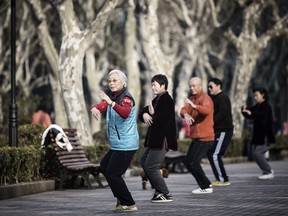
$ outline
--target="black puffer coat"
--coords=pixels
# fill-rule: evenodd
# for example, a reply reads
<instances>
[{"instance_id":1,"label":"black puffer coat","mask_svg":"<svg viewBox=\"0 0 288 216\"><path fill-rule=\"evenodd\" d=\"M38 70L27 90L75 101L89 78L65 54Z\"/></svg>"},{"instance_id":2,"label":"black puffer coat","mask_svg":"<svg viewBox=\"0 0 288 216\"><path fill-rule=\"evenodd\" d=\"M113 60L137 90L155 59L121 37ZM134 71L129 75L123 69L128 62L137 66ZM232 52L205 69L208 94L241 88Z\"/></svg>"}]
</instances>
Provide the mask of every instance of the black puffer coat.
<instances>
[{"instance_id":1,"label":"black puffer coat","mask_svg":"<svg viewBox=\"0 0 288 216\"><path fill-rule=\"evenodd\" d=\"M168 148L172 150L177 150L176 124L175 119L175 105L174 101L168 93L167 91L161 95L156 97L152 100L152 104L154 108L154 112L155 112L152 116L153 120L153 124L149 127L146 136L144 146L153 149L162 149L163 144L165 136L168 144ZM149 114L148 105L139 112L138 117L140 121L144 122L143 116L144 112Z\"/></svg>"},{"instance_id":2,"label":"black puffer coat","mask_svg":"<svg viewBox=\"0 0 288 216\"><path fill-rule=\"evenodd\" d=\"M253 130L251 144L256 145L261 145L265 144L266 137L269 143L267 144L275 143L275 136L273 128L273 116L271 107L268 102L265 101L259 104L259 103L247 109L251 111L251 115L246 114L248 113L242 112L243 116L249 119L253 119Z\"/></svg>"}]
</instances>

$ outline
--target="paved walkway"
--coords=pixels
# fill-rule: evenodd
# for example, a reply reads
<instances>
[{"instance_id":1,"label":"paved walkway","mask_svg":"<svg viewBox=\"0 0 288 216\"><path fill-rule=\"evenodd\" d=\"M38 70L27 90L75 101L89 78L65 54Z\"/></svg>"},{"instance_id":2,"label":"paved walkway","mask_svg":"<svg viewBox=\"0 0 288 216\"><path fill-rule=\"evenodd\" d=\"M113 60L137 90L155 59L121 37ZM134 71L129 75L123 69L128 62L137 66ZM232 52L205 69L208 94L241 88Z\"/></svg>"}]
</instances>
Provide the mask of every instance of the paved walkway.
<instances>
[{"instance_id":1,"label":"paved walkway","mask_svg":"<svg viewBox=\"0 0 288 216\"><path fill-rule=\"evenodd\" d=\"M274 215L288 215L288 159L280 161L272 161L271 165L275 171L276 178L269 180L258 180L259 170L257 166L254 162L249 162L226 165L232 185L227 187L214 187L214 193L205 195L194 195L190 192L197 187L194 178L189 174L170 174L167 183L174 198L174 202L155 204L150 202L152 191L148 183L148 190L142 190L140 177L127 177L126 181L139 209L137 212L121 213L121 215L163 215L168 216L191 215L196 216L200 215L227 216L235 215L239 216L246 215L259 215L263 216ZM24 196L0 201L0 216L16 216L57 215L61 216L70 215L81 215L85 216L96 215L115 215L112 210L115 206L116 202L109 188L101 189L97 188L92 190L78 189L46 192L38 194ZM209 165L203 165L206 172L210 180L214 180Z\"/></svg>"}]
</instances>

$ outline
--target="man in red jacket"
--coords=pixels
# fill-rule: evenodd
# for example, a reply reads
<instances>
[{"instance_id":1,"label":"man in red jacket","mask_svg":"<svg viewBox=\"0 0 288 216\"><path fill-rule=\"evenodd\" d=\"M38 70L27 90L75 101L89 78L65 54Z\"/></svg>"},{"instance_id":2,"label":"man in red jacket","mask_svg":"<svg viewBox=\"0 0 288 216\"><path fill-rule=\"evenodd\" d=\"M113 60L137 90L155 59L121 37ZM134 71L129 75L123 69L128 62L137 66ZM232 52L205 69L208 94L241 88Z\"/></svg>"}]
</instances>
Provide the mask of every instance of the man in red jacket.
<instances>
[{"instance_id":1,"label":"man in red jacket","mask_svg":"<svg viewBox=\"0 0 288 216\"><path fill-rule=\"evenodd\" d=\"M183 119L185 119L186 123L190 126L190 137L192 141L186 155L185 163L187 168L191 173L193 175L199 186L199 188L192 191L193 194L209 194L213 192L213 189L211 183L205 174L201 166L201 159L206 155L208 151L212 146L214 142L213 115L214 110L212 98L207 94L203 92L203 88L201 79L197 77L190 78L189 84L192 95L189 99L187 97L185 100L185 106L181 108L180 114Z\"/></svg>"}]
</instances>

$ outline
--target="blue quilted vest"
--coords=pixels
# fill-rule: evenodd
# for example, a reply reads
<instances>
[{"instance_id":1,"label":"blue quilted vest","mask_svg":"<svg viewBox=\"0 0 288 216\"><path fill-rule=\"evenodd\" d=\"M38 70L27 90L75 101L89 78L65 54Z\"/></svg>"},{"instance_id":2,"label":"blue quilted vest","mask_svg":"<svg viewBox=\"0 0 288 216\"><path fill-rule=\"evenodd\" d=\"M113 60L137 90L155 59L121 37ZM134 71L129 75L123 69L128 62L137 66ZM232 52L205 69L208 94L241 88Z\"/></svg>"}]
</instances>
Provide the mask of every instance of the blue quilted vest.
<instances>
[{"instance_id":1,"label":"blue quilted vest","mask_svg":"<svg viewBox=\"0 0 288 216\"><path fill-rule=\"evenodd\" d=\"M133 98L128 91L124 88L115 98L111 97L112 100L119 104L124 96L129 96L133 101L133 106L130 115L125 119L120 116L114 109L109 106L106 113L106 122L107 134L109 139L110 145L111 150L127 151L136 150L139 148L139 136L137 128L135 103Z\"/></svg>"}]
</instances>

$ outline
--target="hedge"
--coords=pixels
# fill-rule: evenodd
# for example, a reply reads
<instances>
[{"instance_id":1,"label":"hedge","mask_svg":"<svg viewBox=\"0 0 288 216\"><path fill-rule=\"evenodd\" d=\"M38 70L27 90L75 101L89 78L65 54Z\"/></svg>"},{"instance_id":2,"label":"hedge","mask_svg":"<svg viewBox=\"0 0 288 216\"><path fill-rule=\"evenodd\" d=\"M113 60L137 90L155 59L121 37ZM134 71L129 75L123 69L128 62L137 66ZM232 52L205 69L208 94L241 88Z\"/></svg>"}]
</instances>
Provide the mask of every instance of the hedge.
<instances>
[{"instance_id":1,"label":"hedge","mask_svg":"<svg viewBox=\"0 0 288 216\"><path fill-rule=\"evenodd\" d=\"M0 150L0 156L1 160L0 165L0 172L1 174L0 185L6 185L7 183L12 184L16 184L20 182L27 182L41 179L39 174L40 166L40 160L41 156L40 149L37 149L33 146L25 146L20 148L14 147L2 147Z\"/></svg>"}]
</instances>

